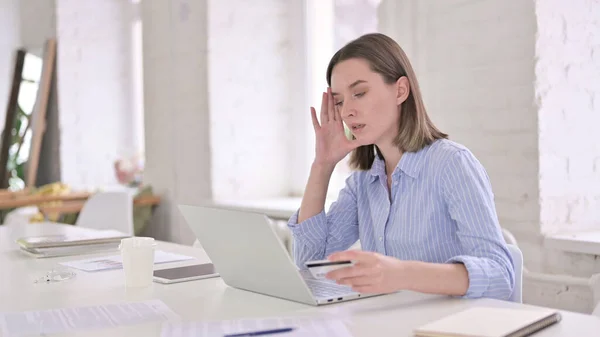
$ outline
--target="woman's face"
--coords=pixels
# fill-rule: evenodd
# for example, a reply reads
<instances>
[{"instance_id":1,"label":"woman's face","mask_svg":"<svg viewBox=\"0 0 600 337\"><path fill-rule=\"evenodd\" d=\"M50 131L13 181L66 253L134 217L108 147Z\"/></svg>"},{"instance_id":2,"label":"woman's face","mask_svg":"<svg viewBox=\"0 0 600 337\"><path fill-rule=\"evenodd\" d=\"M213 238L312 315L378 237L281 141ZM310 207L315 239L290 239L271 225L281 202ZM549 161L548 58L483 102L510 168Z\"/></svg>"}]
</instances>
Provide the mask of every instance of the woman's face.
<instances>
[{"instance_id":1,"label":"woman's face","mask_svg":"<svg viewBox=\"0 0 600 337\"><path fill-rule=\"evenodd\" d=\"M386 84L381 75L371 70L368 62L362 59L355 58L342 61L334 66L331 77L331 88L335 106L339 111L342 119L356 138L367 144L387 145L392 143L398 132L400 114L398 106L408 97L409 89L407 79L402 76L396 83Z\"/></svg>"}]
</instances>

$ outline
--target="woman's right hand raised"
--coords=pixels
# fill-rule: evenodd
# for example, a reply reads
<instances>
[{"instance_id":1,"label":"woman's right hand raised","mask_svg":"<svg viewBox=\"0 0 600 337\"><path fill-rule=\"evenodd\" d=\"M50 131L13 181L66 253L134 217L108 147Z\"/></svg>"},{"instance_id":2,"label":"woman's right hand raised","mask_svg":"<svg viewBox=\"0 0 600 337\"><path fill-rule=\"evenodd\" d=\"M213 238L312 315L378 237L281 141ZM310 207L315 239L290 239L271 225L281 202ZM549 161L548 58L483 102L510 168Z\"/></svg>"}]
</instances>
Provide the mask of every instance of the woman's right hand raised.
<instances>
[{"instance_id":1,"label":"woman's right hand raised","mask_svg":"<svg viewBox=\"0 0 600 337\"><path fill-rule=\"evenodd\" d=\"M323 165L334 166L349 153L356 148L361 145L357 140L349 140L346 136L340 112L334 106L333 98L330 87L323 93L320 116L321 124L317 119L315 108L311 107L311 115L316 137L316 148L315 163Z\"/></svg>"}]
</instances>

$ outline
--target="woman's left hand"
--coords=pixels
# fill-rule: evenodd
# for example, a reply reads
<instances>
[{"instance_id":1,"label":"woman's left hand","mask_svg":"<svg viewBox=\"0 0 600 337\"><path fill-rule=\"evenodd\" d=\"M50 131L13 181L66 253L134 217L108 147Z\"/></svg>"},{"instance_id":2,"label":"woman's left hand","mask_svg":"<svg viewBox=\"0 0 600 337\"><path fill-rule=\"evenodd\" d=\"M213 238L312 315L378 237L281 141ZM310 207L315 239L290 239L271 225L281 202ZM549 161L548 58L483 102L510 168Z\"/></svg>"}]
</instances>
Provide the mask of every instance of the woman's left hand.
<instances>
[{"instance_id":1,"label":"woman's left hand","mask_svg":"<svg viewBox=\"0 0 600 337\"><path fill-rule=\"evenodd\" d=\"M328 258L331 261L336 261L351 260L355 262L354 266L343 268L329 272L326 276L328 279L335 280L338 284L351 286L354 291L362 293L392 293L406 288L404 284L407 280L406 269L406 262L402 261L398 259L373 252L354 250L332 253Z\"/></svg>"}]
</instances>

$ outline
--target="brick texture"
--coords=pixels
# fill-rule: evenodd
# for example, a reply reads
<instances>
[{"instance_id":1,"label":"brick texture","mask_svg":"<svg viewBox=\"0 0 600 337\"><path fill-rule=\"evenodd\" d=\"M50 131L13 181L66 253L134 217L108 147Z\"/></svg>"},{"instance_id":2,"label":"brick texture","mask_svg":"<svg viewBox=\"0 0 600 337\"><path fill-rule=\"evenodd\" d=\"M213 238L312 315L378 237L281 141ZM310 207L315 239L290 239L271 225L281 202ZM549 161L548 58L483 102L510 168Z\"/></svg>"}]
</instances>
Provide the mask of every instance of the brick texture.
<instances>
[{"instance_id":1,"label":"brick texture","mask_svg":"<svg viewBox=\"0 0 600 337\"><path fill-rule=\"evenodd\" d=\"M282 196L290 190L289 175L291 160L281 160L292 156L291 150L290 124L292 112L298 107L292 105L297 87L303 85L302 81L295 82L287 72L295 66L289 61L293 59L292 33L288 24L294 14L290 9L292 5L286 0L264 0L249 2L241 0L223 1L210 1L208 57L210 71L209 84L210 88L209 95L211 120L210 127L212 154L213 189L215 198L248 198Z\"/></svg>"},{"instance_id":2,"label":"brick texture","mask_svg":"<svg viewBox=\"0 0 600 337\"><path fill-rule=\"evenodd\" d=\"M141 12L143 27L144 109L146 161L145 182L153 186L155 192L164 197L156 211L146 234L162 239L191 245L195 237L177 209L178 203L199 204L211 197L211 166L208 103L207 30L207 1L179 1L141 1Z\"/></svg>"},{"instance_id":3,"label":"brick texture","mask_svg":"<svg viewBox=\"0 0 600 337\"><path fill-rule=\"evenodd\" d=\"M121 156L134 154L131 136L134 95L133 94L133 69L142 65L132 63L132 30L131 5L128 1L114 0L95 3L73 0L60 0L56 1L57 31L59 37L57 66L59 75L58 88L60 114L62 175L63 181L75 187L93 187L116 184L113 166L113 162Z\"/></svg>"},{"instance_id":4,"label":"brick texture","mask_svg":"<svg viewBox=\"0 0 600 337\"><path fill-rule=\"evenodd\" d=\"M600 229L600 144L597 138L597 129L600 124L600 33L600 2L592 0L566 2L558 0L539 1L535 2L538 27L538 38L536 44L536 94L539 106L540 201L542 232Z\"/></svg>"},{"instance_id":5,"label":"brick texture","mask_svg":"<svg viewBox=\"0 0 600 337\"><path fill-rule=\"evenodd\" d=\"M541 240L539 232L537 129L537 111L535 105L534 74L535 33L536 29L534 3L527 1L445 1L444 4L407 0L393 3L404 26L394 26L395 32L391 33L405 49L416 71L428 110L434 122L454 140L469 147L485 167L492 182L498 214L502 226L513 232L524 245L533 248L524 253L531 269L542 268L538 244ZM385 32L386 23L382 22L381 28ZM389 1L384 1L383 6L390 6ZM382 15L383 21L388 16Z\"/></svg>"},{"instance_id":6,"label":"brick texture","mask_svg":"<svg viewBox=\"0 0 600 337\"><path fill-rule=\"evenodd\" d=\"M600 26L600 3L591 0L568 3L560 0L518 1L447 1L443 3L407 0L401 1L384 0L380 8L381 30L395 37L406 50L417 71L427 107L434 121L454 139L468 146L484 165L492 181L500 223L515 235L524 254L526 267L532 271L585 277L600 272L597 256L548 251L543 246L543 233L600 228L600 153L594 130L599 123L598 105L600 101ZM526 302L586 312L591 308L590 288L557 283L542 279L525 281Z\"/></svg>"}]
</instances>

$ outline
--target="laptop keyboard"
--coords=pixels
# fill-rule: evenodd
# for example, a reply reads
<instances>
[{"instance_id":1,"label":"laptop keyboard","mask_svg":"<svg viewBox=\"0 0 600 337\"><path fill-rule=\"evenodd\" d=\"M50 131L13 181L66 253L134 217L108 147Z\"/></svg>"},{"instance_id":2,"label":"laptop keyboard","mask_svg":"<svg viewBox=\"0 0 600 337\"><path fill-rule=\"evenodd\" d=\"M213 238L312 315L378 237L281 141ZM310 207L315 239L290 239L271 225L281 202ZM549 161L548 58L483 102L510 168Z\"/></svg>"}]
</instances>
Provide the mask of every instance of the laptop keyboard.
<instances>
[{"instance_id":1,"label":"laptop keyboard","mask_svg":"<svg viewBox=\"0 0 600 337\"><path fill-rule=\"evenodd\" d=\"M339 296L345 296L350 295L355 293L351 288L351 287L339 285L334 281L325 279L323 280L319 279L315 279L312 275L308 270L301 270L301 273L313 295L318 298L329 298Z\"/></svg>"}]
</instances>

